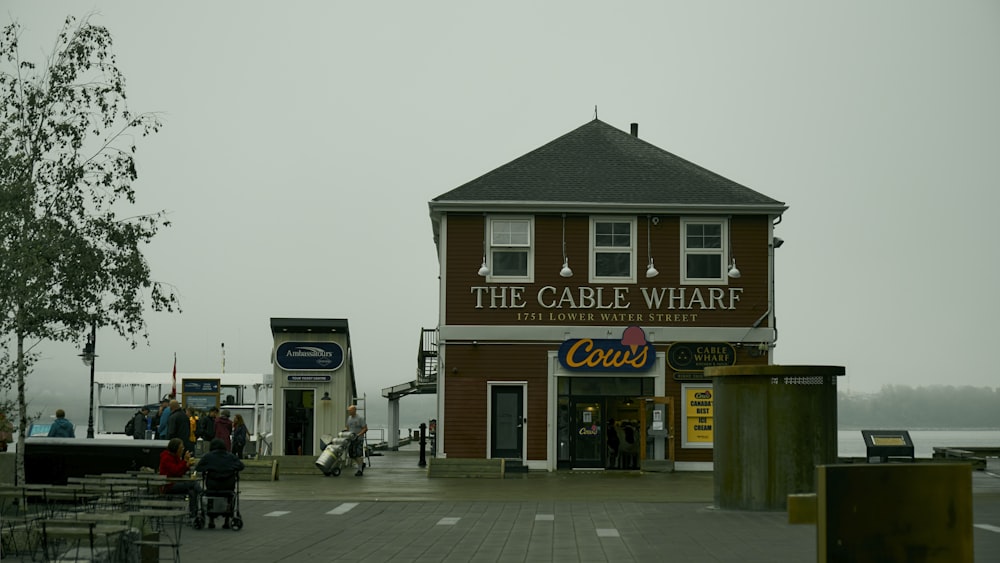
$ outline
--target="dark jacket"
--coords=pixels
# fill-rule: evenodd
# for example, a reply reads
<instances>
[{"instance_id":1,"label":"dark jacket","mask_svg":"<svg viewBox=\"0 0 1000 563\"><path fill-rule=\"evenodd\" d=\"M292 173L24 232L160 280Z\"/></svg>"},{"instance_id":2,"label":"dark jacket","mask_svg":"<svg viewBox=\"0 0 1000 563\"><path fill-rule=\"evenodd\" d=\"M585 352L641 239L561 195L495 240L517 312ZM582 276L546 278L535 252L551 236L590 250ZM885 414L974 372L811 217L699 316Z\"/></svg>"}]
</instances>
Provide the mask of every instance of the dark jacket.
<instances>
[{"instance_id":1,"label":"dark jacket","mask_svg":"<svg viewBox=\"0 0 1000 563\"><path fill-rule=\"evenodd\" d=\"M75 437L74 427L72 423L64 418L56 418L52 424L48 433L48 437L67 437L71 438Z\"/></svg>"},{"instance_id":2,"label":"dark jacket","mask_svg":"<svg viewBox=\"0 0 1000 563\"><path fill-rule=\"evenodd\" d=\"M187 446L190 436L190 420L182 408L171 413L167 421L167 434L165 439L180 438Z\"/></svg>"},{"instance_id":3,"label":"dark jacket","mask_svg":"<svg viewBox=\"0 0 1000 563\"><path fill-rule=\"evenodd\" d=\"M232 434L233 438L232 446L234 451L238 451L242 452L243 448L245 448L249 436L247 427L244 423L238 426L238 427L234 425Z\"/></svg>"},{"instance_id":4,"label":"dark jacket","mask_svg":"<svg viewBox=\"0 0 1000 563\"><path fill-rule=\"evenodd\" d=\"M243 462L230 452L223 450L213 450L202 456L194 470L206 474L206 490L234 490L237 474L245 468Z\"/></svg>"},{"instance_id":5,"label":"dark jacket","mask_svg":"<svg viewBox=\"0 0 1000 563\"><path fill-rule=\"evenodd\" d=\"M134 415L133 420L133 438L138 439L144 439L147 428L147 418L141 411L137 411Z\"/></svg>"},{"instance_id":6,"label":"dark jacket","mask_svg":"<svg viewBox=\"0 0 1000 563\"><path fill-rule=\"evenodd\" d=\"M215 417L205 414L198 419L196 431L196 437L210 442L215 436L215 423L214 425Z\"/></svg>"}]
</instances>

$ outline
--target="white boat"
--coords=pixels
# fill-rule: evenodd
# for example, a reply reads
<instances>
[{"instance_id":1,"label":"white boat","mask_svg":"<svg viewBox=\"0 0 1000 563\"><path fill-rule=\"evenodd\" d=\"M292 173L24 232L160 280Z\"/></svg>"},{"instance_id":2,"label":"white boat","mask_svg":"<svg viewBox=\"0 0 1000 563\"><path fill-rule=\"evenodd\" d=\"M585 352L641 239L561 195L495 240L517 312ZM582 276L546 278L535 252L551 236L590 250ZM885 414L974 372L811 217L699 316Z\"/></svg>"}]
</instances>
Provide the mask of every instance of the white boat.
<instances>
[{"instance_id":1,"label":"white boat","mask_svg":"<svg viewBox=\"0 0 1000 563\"><path fill-rule=\"evenodd\" d=\"M161 399L170 394L175 386L178 401L201 410L212 403L230 411L232 417L241 414L248 428L251 440L246 453L253 456L260 449L268 450L273 432L273 374L227 373L192 373L178 374L174 384L171 373L96 372L94 377L95 393L95 434L108 438L130 438L124 434L125 425L141 406L148 405L154 415Z\"/></svg>"}]
</instances>

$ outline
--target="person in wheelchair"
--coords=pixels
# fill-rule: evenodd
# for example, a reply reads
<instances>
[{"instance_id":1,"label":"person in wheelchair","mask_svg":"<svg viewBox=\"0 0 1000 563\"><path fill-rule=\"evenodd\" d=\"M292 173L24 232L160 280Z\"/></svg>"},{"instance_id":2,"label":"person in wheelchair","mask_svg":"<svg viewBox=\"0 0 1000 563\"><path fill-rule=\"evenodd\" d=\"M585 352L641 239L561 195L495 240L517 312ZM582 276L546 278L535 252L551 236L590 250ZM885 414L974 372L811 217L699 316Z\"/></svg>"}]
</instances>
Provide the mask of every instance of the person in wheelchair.
<instances>
[{"instance_id":1,"label":"person in wheelchair","mask_svg":"<svg viewBox=\"0 0 1000 563\"><path fill-rule=\"evenodd\" d=\"M244 464L238 457L227 450L225 442L219 438L211 439L208 453L201 457L194 470L205 475L205 493L220 492L234 494L238 477L238 473L244 469ZM230 519L227 512L224 523L223 528L230 528ZM209 521L208 528L215 528L214 516Z\"/></svg>"}]
</instances>

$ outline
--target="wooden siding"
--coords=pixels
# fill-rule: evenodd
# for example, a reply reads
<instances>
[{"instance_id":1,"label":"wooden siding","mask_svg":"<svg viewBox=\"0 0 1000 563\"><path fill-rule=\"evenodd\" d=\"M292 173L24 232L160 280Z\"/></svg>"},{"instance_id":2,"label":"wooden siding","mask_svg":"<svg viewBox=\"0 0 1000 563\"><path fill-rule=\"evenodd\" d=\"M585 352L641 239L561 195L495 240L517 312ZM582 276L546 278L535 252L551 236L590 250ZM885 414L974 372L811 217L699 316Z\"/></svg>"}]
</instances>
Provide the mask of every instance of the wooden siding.
<instances>
[{"instance_id":1,"label":"wooden siding","mask_svg":"<svg viewBox=\"0 0 1000 563\"><path fill-rule=\"evenodd\" d=\"M477 274L483 255L484 217L480 215L449 215L447 222L447 240L445 281L446 325L509 325L524 324L524 314L537 313L539 318L531 323L554 325L587 325L594 326L638 324L642 326L736 327L751 326L768 310L768 248L769 218L765 216L736 216L731 219L732 253L742 274L742 278L713 286L680 285L680 216L661 216L658 224L649 228L651 245L647 245L647 223L643 216L637 219L636 284L589 284L588 273L590 223L587 216L566 217L566 251L574 276L566 279L559 276L562 263L562 216L536 215L534 235L534 282L489 283ZM728 288L737 287L744 289L733 310L707 309L649 311L641 292L665 287L686 288L689 293L699 288L707 300L709 287L720 287L728 294ZM607 303L614 287L628 287L628 309L546 309L537 303L536 294L544 286L554 286L561 293L566 286L576 295L580 287L602 288ZM488 298L478 310L472 287L523 287L524 308L491 308ZM654 278L645 278L649 246L659 275ZM686 319L655 317L649 313L687 313L697 315ZM581 319L567 320L558 313L594 313ZM632 320L609 319L607 313L635 314ZM768 327L766 317L759 326Z\"/></svg>"},{"instance_id":2,"label":"wooden siding","mask_svg":"<svg viewBox=\"0 0 1000 563\"><path fill-rule=\"evenodd\" d=\"M491 343L478 344L447 344L447 375L445 379L445 396L444 425L446 454L451 457L486 458L489 423L486 417L488 397L487 381L527 381L527 407L528 433L526 446L527 460L542 460L546 458L547 404L551 400L548 394L547 353L558 348L557 342L550 346L538 345ZM675 438L675 461L690 462L711 462L714 456L711 449L681 447L685 408L681 393L683 381L674 381L672 370L666 373L665 396L672 397L675 408L671 415ZM735 357L739 365L766 365L767 357L751 357L745 349L738 349ZM666 346L657 346L657 352L666 351ZM711 383L706 380L697 383Z\"/></svg>"},{"instance_id":3,"label":"wooden siding","mask_svg":"<svg viewBox=\"0 0 1000 563\"><path fill-rule=\"evenodd\" d=\"M446 374L444 381L446 403L444 409L445 454L449 457L485 458L488 454L487 449L489 426L487 415L489 396L486 382L513 381L527 381L527 407L525 417L527 421L526 460L544 460L547 428L547 347L534 345L508 345L496 344L466 345L448 344L446 348Z\"/></svg>"}]
</instances>

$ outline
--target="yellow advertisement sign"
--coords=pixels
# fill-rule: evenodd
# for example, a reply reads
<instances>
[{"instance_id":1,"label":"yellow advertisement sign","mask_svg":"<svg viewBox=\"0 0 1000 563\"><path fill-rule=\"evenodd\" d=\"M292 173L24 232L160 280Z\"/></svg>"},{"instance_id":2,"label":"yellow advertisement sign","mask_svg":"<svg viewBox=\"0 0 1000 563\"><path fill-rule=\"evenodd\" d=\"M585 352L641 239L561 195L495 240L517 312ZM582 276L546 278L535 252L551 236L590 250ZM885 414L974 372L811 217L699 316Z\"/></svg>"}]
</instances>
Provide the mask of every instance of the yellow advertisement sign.
<instances>
[{"instance_id":1,"label":"yellow advertisement sign","mask_svg":"<svg viewBox=\"0 0 1000 563\"><path fill-rule=\"evenodd\" d=\"M688 444L711 444L714 440L713 412L713 392L711 387L685 387L684 392L684 403L686 427L686 434L684 442Z\"/></svg>"}]
</instances>

